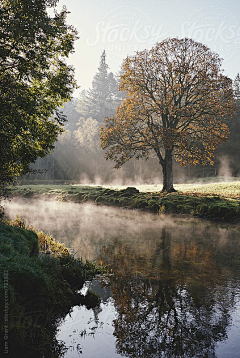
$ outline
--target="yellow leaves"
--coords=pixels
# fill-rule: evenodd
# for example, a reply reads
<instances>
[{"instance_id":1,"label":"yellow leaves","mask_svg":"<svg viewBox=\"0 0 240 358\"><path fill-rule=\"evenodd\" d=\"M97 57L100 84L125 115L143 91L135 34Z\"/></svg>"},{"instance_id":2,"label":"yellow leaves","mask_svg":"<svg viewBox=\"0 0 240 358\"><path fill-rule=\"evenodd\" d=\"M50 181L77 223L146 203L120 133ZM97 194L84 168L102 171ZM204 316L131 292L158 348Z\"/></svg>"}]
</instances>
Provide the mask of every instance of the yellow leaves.
<instances>
[{"instance_id":1,"label":"yellow leaves","mask_svg":"<svg viewBox=\"0 0 240 358\"><path fill-rule=\"evenodd\" d=\"M123 63L122 70L120 89L127 92L127 96L116 112L116 116L105 120L105 126L101 128L100 134L102 148L109 148L107 157L117 161L117 165L121 165L133 156L147 156L147 152L154 150L169 149L175 148L176 159L184 166L187 162L194 164L199 163L213 163L214 151L219 143L225 140L229 134L227 126L223 122L223 118L233 111L233 98L230 80L222 74L221 62L217 54L213 53L205 46L190 39L182 39L174 38L162 41L151 49L138 52L135 56L127 57Z\"/></svg>"}]
</instances>

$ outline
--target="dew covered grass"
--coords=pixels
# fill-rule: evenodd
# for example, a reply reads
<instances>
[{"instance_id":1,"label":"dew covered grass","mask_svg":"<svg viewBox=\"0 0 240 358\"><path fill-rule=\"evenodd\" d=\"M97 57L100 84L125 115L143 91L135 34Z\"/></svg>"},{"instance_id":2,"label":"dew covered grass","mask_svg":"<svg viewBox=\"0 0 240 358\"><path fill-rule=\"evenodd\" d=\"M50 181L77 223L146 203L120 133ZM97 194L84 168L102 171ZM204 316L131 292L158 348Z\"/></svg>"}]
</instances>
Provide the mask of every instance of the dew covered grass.
<instances>
[{"instance_id":1,"label":"dew covered grass","mask_svg":"<svg viewBox=\"0 0 240 358\"><path fill-rule=\"evenodd\" d=\"M200 195L217 195L224 198L240 199L240 181L235 181L233 182L220 183L198 184L180 184L175 186L177 190L182 192L184 193Z\"/></svg>"}]
</instances>

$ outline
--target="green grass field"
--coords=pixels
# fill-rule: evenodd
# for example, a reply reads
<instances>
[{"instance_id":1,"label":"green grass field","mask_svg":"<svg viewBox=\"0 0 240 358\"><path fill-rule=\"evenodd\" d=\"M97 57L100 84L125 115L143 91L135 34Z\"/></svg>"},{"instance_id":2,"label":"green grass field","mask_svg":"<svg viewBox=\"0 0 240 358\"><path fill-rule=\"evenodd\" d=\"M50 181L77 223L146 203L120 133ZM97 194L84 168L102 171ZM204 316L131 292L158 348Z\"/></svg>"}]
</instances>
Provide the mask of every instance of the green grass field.
<instances>
[{"instance_id":1,"label":"green grass field","mask_svg":"<svg viewBox=\"0 0 240 358\"><path fill-rule=\"evenodd\" d=\"M183 192L184 193L194 194L207 195L218 195L224 198L240 199L240 181L235 181L237 182L216 183L204 184L188 184L176 185L176 189Z\"/></svg>"},{"instance_id":2,"label":"green grass field","mask_svg":"<svg viewBox=\"0 0 240 358\"><path fill-rule=\"evenodd\" d=\"M201 183L181 184L175 184L174 187L177 191L184 193L200 195L218 195L224 198L240 199L240 181L233 181L229 182L205 183ZM162 184L157 185L135 185L141 192L160 192L162 188ZM123 189L127 187L109 186L107 188L116 189Z\"/></svg>"}]
</instances>

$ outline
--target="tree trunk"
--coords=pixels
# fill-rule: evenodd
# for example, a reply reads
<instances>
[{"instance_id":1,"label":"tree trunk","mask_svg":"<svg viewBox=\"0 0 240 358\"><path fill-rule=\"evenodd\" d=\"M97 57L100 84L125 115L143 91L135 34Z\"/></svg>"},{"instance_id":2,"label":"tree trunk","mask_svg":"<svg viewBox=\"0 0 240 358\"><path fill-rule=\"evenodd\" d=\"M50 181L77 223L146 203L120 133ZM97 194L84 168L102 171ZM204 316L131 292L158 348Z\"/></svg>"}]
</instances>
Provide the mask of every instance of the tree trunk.
<instances>
[{"instance_id":1,"label":"tree trunk","mask_svg":"<svg viewBox=\"0 0 240 358\"><path fill-rule=\"evenodd\" d=\"M163 175L163 187L162 192L174 192L176 191L173 186L173 178L172 159L172 149L168 149L165 153L165 159L164 159L159 163L162 165Z\"/></svg>"}]
</instances>

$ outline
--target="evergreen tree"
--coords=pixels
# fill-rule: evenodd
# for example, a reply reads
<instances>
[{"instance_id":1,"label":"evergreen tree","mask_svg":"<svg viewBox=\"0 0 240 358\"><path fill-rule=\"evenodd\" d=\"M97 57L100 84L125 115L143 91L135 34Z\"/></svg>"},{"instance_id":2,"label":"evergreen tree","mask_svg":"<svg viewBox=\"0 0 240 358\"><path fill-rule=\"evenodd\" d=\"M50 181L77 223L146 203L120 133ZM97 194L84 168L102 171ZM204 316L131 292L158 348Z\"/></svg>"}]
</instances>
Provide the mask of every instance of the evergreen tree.
<instances>
[{"instance_id":1,"label":"evergreen tree","mask_svg":"<svg viewBox=\"0 0 240 358\"><path fill-rule=\"evenodd\" d=\"M238 101L240 101L240 77L239 73L238 73L234 81L233 80L233 85L234 93L236 101L240 102ZM239 103L237 104L239 105Z\"/></svg>"},{"instance_id":2,"label":"evergreen tree","mask_svg":"<svg viewBox=\"0 0 240 358\"><path fill-rule=\"evenodd\" d=\"M108 73L109 68L106 62L106 54L104 50L101 56L101 58L99 67L97 72L94 77L92 82L92 86L90 90L81 92L78 104L78 111L80 114L80 116L86 119L90 117L97 120L101 125L106 117L109 117L115 114L115 110L119 105L123 97L123 93L118 90L118 79L114 76L112 72Z\"/></svg>"},{"instance_id":3,"label":"evergreen tree","mask_svg":"<svg viewBox=\"0 0 240 358\"><path fill-rule=\"evenodd\" d=\"M221 160L221 158L225 158L227 162L233 176L236 177L240 175L240 140L239 142L240 134L240 77L239 72L233 81L233 88L235 100L235 111L228 124L230 132L230 135L226 143L221 144L217 153L217 157Z\"/></svg>"}]
</instances>

